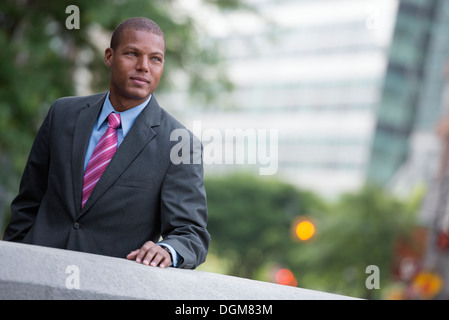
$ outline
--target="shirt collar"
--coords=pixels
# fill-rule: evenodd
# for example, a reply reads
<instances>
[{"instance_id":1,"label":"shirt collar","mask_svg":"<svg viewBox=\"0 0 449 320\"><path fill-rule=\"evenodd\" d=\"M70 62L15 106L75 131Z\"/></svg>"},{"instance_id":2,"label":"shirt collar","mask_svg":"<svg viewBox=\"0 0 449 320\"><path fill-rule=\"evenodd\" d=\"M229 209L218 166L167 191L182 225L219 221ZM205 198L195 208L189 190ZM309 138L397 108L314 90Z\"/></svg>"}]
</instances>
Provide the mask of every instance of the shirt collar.
<instances>
[{"instance_id":1,"label":"shirt collar","mask_svg":"<svg viewBox=\"0 0 449 320\"><path fill-rule=\"evenodd\" d=\"M149 102L151 100L152 94L150 96L145 102L123 112L117 112L113 107L109 99L109 92L108 92L97 122L97 130L104 123L110 113L113 112L120 114L121 121L121 125L123 136L127 136L126 135L134 123L136 119L141 112L146 106Z\"/></svg>"}]
</instances>

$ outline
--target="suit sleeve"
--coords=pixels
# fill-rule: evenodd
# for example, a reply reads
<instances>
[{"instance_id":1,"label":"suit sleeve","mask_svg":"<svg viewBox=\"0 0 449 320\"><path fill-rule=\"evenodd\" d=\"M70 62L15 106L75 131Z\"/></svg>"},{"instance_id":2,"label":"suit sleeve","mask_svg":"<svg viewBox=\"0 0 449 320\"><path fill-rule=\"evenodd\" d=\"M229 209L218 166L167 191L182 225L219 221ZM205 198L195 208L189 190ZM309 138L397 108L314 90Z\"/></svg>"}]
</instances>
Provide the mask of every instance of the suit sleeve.
<instances>
[{"instance_id":1,"label":"suit sleeve","mask_svg":"<svg viewBox=\"0 0 449 320\"><path fill-rule=\"evenodd\" d=\"M190 146L190 162L177 164L171 163L165 176L161 191L161 228L163 240L160 242L170 244L178 253L181 257L182 261L178 268L193 269L205 261L210 241L210 236L206 228L207 224L207 205L203 174L203 165L201 159L201 142L191 134Z\"/></svg>"},{"instance_id":2,"label":"suit sleeve","mask_svg":"<svg viewBox=\"0 0 449 320\"><path fill-rule=\"evenodd\" d=\"M4 233L4 240L8 241L21 242L34 224L41 202L47 189L48 173L49 169L50 153L49 147L52 107L38 131L30 152L21 180L18 194L11 203L11 219Z\"/></svg>"}]
</instances>

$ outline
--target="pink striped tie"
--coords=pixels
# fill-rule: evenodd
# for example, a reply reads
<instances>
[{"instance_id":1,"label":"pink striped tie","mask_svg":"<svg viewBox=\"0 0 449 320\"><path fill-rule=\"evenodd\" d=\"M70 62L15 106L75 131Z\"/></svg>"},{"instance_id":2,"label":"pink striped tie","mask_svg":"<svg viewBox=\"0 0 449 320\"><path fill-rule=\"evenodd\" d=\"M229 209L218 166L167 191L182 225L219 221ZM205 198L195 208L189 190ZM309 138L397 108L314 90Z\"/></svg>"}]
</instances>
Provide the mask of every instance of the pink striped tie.
<instances>
[{"instance_id":1,"label":"pink striped tie","mask_svg":"<svg viewBox=\"0 0 449 320\"><path fill-rule=\"evenodd\" d=\"M90 159L86 169L83 182L82 206L83 208L86 202L104 171L111 160L117 149L117 135L116 130L120 125L120 115L112 112L108 117L108 121L109 125L106 131L98 142Z\"/></svg>"}]
</instances>

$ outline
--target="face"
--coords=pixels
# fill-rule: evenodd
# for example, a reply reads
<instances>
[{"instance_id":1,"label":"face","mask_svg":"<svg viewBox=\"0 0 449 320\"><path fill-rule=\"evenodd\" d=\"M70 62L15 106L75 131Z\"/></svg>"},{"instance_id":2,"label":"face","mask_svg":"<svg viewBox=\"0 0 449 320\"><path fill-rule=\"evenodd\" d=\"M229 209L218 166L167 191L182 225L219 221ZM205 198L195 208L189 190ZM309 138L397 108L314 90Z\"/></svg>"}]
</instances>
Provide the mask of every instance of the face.
<instances>
[{"instance_id":1,"label":"face","mask_svg":"<svg viewBox=\"0 0 449 320\"><path fill-rule=\"evenodd\" d=\"M125 29L119 44L116 49L108 48L105 52L105 63L110 69L110 99L113 106L120 111L124 111L144 102L156 89L158 85L163 71L164 63L165 43L163 37L146 31L141 31L130 29Z\"/></svg>"}]
</instances>

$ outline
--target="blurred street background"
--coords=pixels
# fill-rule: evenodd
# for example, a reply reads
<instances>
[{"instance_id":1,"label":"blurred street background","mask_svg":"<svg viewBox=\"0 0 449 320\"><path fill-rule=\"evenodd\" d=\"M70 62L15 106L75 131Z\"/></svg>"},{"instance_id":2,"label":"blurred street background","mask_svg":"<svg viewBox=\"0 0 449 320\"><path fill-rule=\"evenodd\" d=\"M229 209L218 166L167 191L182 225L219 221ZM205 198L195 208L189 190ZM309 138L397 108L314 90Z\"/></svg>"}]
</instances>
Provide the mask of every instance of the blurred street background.
<instances>
[{"instance_id":1,"label":"blurred street background","mask_svg":"<svg viewBox=\"0 0 449 320\"><path fill-rule=\"evenodd\" d=\"M108 90L109 78L103 59L112 31L118 23L132 16L145 16L157 22L164 31L167 41L165 71L156 94L159 103L201 138L205 147L205 177L212 241L208 259L198 270L208 271L370 299L449 299L449 88L448 84L449 68L449 0L137 0L93 1L5 0L0 3L0 237L10 217L10 203L18 190L20 179L34 137L50 106L57 98L70 95L86 95ZM71 4L79 8L79 26L74 21L76 12L67 9ZM273 168L268 174L261 174L261 168Z\"/></svg>"}]
</instances>

